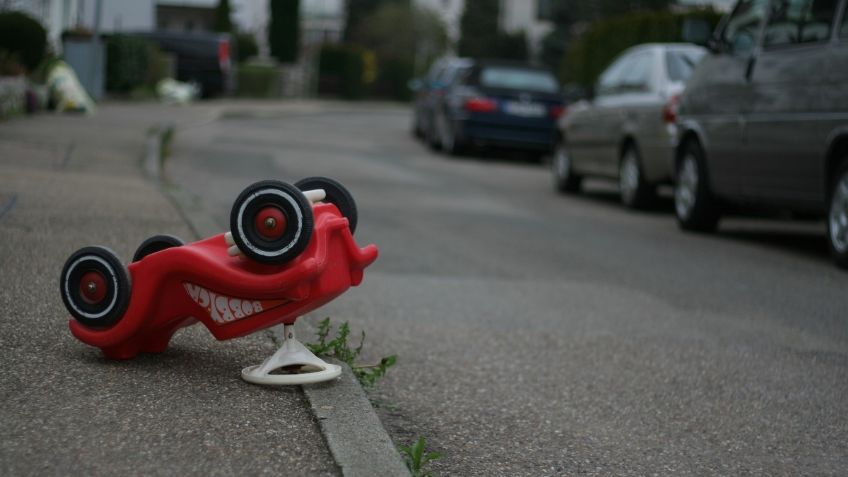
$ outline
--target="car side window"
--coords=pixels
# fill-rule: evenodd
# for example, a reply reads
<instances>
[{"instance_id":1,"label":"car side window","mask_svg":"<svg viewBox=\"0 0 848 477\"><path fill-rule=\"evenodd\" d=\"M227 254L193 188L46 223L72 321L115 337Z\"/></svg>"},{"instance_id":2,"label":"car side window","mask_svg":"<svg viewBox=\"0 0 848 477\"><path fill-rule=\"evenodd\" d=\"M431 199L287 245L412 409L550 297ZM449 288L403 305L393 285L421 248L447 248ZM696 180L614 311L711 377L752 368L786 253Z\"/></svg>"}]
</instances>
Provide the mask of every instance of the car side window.
<instances>
[{"instance_id":1,"label":"car side window","mask_svg":"<svg viewBox=\"0 0 848 477\"><path fill-rule=\"evenodd\" d=\"M769 0L741 0L737 4L724 26L721 37L721 42L726 51L734 55L743 56L751 53L756 44L758 30L766 13L769 4Z\"/></svg>"},{"instance_id":2,"label":"car side window","mask_svg":"<svg viewBox=\"0 0 848 477\"><path fill-rule=\"evenodd\" d=\"M652 66L654 61L654 53L650 51L645 51L633 55L622 74L619 89L623 92L639 92L646 91L650 89L651 74L653 70Z\"/></svg>"},{"instance_id":3,"label":"car side window","mask_svg":"<svg viewBox=\"0 0 848 477\"><path fill-rule=\"evenodd\" d=\"M838 0L778 0L772 3L768 23L765 30L764 47L770 47L827 41L830 37L832 24Z\"/></svg>"},{"instance_id":4,"label":"car side window","mask_svg":"<svg viewBox=\"0 0 848 477\"><path fill-rule=\"evenodd\" d=\"M839 30L839 38L848 38L848 5L847 3L845 8L844 8L841 26Z\"/></svg>"},{"instance_id":5,"label":"car side window","mask_svg":"<svg viewBox=\"0 0 848 477\"><path fill-rule=\"evenodd\" d=\"M631 54L618 59L602 73L598 82L597 93L599 95L605 95L614 94L619 89L623 74L630 65L632 58Z\"/></svg>"}]
</instances>

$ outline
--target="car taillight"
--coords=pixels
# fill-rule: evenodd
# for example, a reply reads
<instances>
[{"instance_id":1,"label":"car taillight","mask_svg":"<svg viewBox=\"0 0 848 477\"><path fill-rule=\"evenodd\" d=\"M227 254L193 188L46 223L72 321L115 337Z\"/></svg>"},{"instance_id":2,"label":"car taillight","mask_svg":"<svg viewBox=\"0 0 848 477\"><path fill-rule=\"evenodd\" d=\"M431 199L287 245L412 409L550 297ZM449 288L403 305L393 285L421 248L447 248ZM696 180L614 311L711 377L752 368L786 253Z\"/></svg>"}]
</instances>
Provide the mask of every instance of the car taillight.
<instances>
[{"instance_id":1,"label":"car taillight","mask_svg":"<svg viewBox=\"0 0 848 477\"><path fill-rule=\"evenodd\" d=\"M559 119L564 113L566 108L562 105L558 105L550 107L549 112L550 116L555 119Z\"/></svg>"},{"instance_id":2,"label":"car taillight","mask_svg":"<svg viewBox=\"0 0 848 477\"><path fill-rule=\"evenodd\" d=\"M467 99L464 105L465 109L470 112L489 113L497 111L497 102L493 100L488 98L478 97Z\"/></svg>"},{"instance_id":3,"label":"car taillight","mask_svg":"<svg viewBox=\"0 0 848 477\"><path fill-rule=\"evenodd\" d=\"M676 122L678 115L680 99L680 95L673 95L668 101L663 108L662 113L662 117L664 122L668 124L672 124Z\"/></svg>"},{"instance_id":4,"label":"car taillight","mask_svg":"<svg viewBox=\"0 0 848 477\"><path fill-rule=\"evenodd\" d=\"M230 67L230 46L228 40L219 40L218 45L218 60L221 70L228 71Z\"/></svg>"}]
</instances>

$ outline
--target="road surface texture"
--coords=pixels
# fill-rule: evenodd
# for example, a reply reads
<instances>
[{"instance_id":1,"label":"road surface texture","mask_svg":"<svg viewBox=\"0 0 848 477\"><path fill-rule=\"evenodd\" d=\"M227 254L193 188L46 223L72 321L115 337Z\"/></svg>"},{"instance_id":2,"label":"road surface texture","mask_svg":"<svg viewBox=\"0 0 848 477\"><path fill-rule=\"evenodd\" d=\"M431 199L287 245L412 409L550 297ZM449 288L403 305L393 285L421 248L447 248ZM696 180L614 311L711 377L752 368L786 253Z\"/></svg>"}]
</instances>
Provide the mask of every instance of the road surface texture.
<instances>
[{"instance_id":1,"label":"road surface texture","mask_svg":"<svg viewBox=\"0 0 848 477\"><path fill-rule=\"evenodd\" d=\"M360 206L358 242L379 244L382 257L368 270L363 284L309 318L312 322L327 315L367 333L364 362L373 362L383 355L398 354L398 363L372 394L386 427L398 445L426 436L429 448L445 455L430 468L444 475L845 475L848 459L848 275L830 265L821 225L728 219L716 236L699 236L678 232L667 202L648 213L629 213L617 205L614 190L599 183L577 199L555 194L546 168L484 153L471 158L447 158L428 150L409 135L409 109L391 105L298 102L270 104L244 102L226 105L217 121L178 131L173 156L165 169L169 179L192 195L225 231L232 201L244 186L259 179L297 180L312 175L332 176L348 186Z\"/></svg>"},{"instance_id":2,"label":"road surface texture","mask_svg":"<svg viewBox=\"0 0 848 477\"><path fill-rule=\"evenodd\" d=\"M183 109L133 103L102 106L94 117L43 115L0 123L0 342L2 349L0 372L0 476L40 475L335 475L339 474L300 388L270 389L245 384L240 378L241 367L262 362L275 349L269 336L261 333L239 340L219 343L200 325L179 331L166 353L158 356L143 355L127 362L104 360L99 351L73 339L68 329L68 314L59 296L59 275L67 256L82 246L101 244L111 247L127 262L143 239L157 233L172 233L193 240L185 222L159 188L144 176L142 167L147 127L166 120L182 127L207 121L210 113L205 106Z\"/></svg>"}]
</instances>

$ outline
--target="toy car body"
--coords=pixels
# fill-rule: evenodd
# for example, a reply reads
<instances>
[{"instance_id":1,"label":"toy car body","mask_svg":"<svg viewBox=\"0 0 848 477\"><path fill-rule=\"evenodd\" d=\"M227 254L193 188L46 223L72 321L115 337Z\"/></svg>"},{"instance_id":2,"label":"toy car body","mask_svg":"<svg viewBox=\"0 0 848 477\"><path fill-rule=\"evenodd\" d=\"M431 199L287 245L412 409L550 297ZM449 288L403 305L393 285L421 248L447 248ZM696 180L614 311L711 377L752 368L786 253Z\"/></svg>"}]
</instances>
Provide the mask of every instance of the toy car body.
<instances>
[{"instance_id":1,"label":"toy car body","mask_svg":"<svg viewBox=\"0 0 848 477\"><path fill-rule=\"evenodd\" d=\"M362 281L364 269L376 260L378 253L376 246L357 247L352 234L356 218L355 206L346 190L332 180L321 178L317 185L325 188L302 192L287 184L268 181L257 183L245 190L234 205L231 217L231 231L186 245L170 236L155 236L141 245L133 262L125 269L109 250L101 247L86 247L70 257L63 270L61 282L63 300L74 318L69 323L72 334L82 342L100 348L105 356L114 359L129 359L141 352L162 353L178 329L200 322L219 340L241 337L278 324L292 325L296 318L325 304ZM308 365L319 359L312 356L295 364ZM286 336L294 341L293 331Z\"/></svg>"},{"instance_id":2,"label":"toy car body","mask_svg":"<svg viewBox=\"0 0 848 477\"><path fill-rule=\"evenodd\" d=\"M292 324L296 318L327 303L363 279L363 270L377 258L377 248L372 245L362 249L356 245L348 228L348 222L332 204L318 204L313 208L317 224L308 249L290 263L281 266L255 263L238 256L230 256L224 233L191 244L162 250L128 266L133 288L129 304L124 317L113 326L103 329L87 327L75 320L69 320L72 334L85 343L100 348L107 357L117 359L133 358L139 351L157 353L165 350L173 334L180 328L201 321L217 340L224 340L240 337L277 324Z\"/></svg>"}]
</instances>

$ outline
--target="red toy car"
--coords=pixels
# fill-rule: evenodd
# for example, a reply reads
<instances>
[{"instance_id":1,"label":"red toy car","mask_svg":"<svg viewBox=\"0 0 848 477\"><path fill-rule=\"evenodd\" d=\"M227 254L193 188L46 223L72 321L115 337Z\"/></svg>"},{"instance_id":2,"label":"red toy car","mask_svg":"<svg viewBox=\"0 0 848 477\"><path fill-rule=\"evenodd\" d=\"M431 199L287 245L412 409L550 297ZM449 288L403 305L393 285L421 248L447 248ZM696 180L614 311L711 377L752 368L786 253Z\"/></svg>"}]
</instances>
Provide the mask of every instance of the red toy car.
<instances>
[{"instance_id":1,"label":"red toy car","mask_svg":"<svg viewBox=\"0 0 848 477\"><path fill-rule=\"evenodd\" d=\"M353 238L357 220L356 205L348 191L333 179L317 177L302 180L293 186L279 181L261 181L246 188L235 201L230 216L230 231L185 246L177 237L157 235L142 243L129 266L125 268L113 252L103 247L85 247L72 254L65 264L61 277L61 297L73 318L69 323L72 334L84 343L101 348L105 356L115 359L130 359L140 352L158 353L164 351L176 330L201 321L218 340L240 337L277 324L285 324L285 342L281 349L261 365L246 368L241 375L248 381L267 384L286 384L323 381L340 375L340 367L321 361L294 339L293 324L296 318L325 304L362 281L364 268L375 261L379 252L373 244L359 249ZM305 374L271 374L275 369L299 367Z\"/></svg>"}]
</instances>

